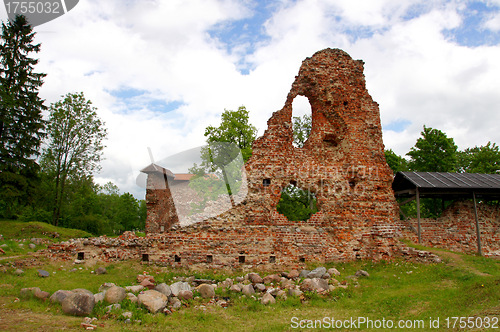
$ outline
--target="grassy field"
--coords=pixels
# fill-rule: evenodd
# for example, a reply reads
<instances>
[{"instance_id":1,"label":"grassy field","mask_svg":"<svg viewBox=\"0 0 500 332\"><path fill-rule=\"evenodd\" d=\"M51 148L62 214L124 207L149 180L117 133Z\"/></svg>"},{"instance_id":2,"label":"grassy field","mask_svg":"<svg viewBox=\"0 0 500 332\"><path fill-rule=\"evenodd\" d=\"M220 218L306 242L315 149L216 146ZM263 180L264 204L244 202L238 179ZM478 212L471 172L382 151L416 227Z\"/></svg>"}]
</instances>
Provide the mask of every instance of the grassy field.
<instances>
[{"instance_id":1,"label":"grassy field","mask_svg":"<svg viewBox=\"0 0 500 332\"><path fill-rule=\"evenodd\" d=\"M229 298L230 307L224 308L209 304L207 299L192 299L186 307L168 316L161 314L152 315L132 305L126 299L122 304L123 310L133 311L132 324L126 324L117 312L106 313L103 304L96 305L94 312L100 330L111 331L163 331L168 330L191 331L294 331L301 325L312 327L303 320L321 320L324 328L331 319L347 320L364 317L373 321L391 320L396 324L401 320L407 325L425 324L413 330L425 331L460 330L458 321L455 329L447 328L446 318L450 316L450 326L454 322L451 317L472 317L482 319L486 317L500 317L500 261L445 251L430 249L442 257L443 262L438 264L423 264L400 260L376 262L364 261L324 265L329 268L335 266L342 274L338 279L350 285L348 289L338 289L325 296L308 294L302 299L290 297L286 300L279 300L273 305L265 306L254 300L219 290L215 293L221 298ZM68 262L40 261L38 266L24 268L24 274L20 276L14 274L16 258L5 258L2 262L3 271L0 275L0 330L11 331L36 330L40 331L81 330L82 319L62 314L60 306L34 299L18 299L20 288L37 286L51 293L59 289L87 288L95 294L102 283L111 282L121 286L135 285L136 274L146 272L154 276L157 282L173 283L175 277L193 275L218 280L245 274L241 271L217 271L193 272L131 262L104 264L88 262L82 266ZM356 281L348 277L360 269L368 271L371 276ZM347 330L381 331L385 329L367 328L358 321L358 326ZM50 272L50 278L38 278L36 268L42 268ZM106 266L108 274L96 275L91 272L100 266ZM439 328L431 328L430 321L439 319Z\"/></svg>"}]
</instances>

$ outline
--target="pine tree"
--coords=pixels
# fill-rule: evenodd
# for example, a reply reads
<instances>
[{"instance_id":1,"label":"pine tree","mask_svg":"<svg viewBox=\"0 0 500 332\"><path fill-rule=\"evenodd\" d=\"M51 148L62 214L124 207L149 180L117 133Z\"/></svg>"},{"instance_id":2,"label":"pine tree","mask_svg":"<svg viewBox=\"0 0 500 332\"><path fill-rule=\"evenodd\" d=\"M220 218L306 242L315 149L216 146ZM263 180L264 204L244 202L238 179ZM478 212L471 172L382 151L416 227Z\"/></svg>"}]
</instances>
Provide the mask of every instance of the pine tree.
<instances>
[{"instance_id":1,"label":"pine tree","mask_svg":"<svg viewBox=\"0 0 500 332\"><path fill-rule=\"evenodd\" d=\"M35 34L24 16L16 16L15 20L7 23L2 23L2 30L0 48L0 208L5 217L11 217L16 206L29 199L29 190L33 187L32 180L36 177L38 166L35 159L38 154L43 136L44 123L41 112L46 108L38 94L38 90L43 83L44 74L34 72L34 66L38 63L38 59L31 58L29 54L39 52L41 44L32 44Z\"/></svg>"},{"instance_id":2,"label":"pine tree","mask_svg":"<svg viewBox=\"0 0 500 332\"><path fill-rule=\"evenodd\" d=\"M43 134L44 123L42 117L42 111L47 108L43 105L44 100L39 97L38 90L43 83L42 79L47 75L34 72L34 66L38 63L38 59L34 59L29 56L32 52L38 53L40 49L40 44L32 44L35 34L23 15L17 16L15 20L6 24L2 23L2 42L0 46L0 137L1 141L0 150L0 170L11 170L31 166L34 162L33 157L38 154Z\"/></svg>"}]
</instances>

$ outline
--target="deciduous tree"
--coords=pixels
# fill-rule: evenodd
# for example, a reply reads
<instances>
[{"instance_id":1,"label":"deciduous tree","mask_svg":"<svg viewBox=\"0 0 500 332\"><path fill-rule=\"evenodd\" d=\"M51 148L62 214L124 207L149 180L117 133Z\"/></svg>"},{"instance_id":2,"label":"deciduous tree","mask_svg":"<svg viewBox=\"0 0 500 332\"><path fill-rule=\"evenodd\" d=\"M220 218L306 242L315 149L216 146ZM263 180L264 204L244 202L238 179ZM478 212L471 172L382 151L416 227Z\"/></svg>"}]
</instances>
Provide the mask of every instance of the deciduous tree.
<instances>
[{"instance_id":1,"label":"deciduous tree","mask_svg":"<svg viewBox=\"0 0 500 332\"><path fill-rule=\"evenodd\" d=\"M500 152L499 147L494 143L488 142L486 146L475 147L473 148L469 148L459 153L459 170L463 172L474 173L483 173L492 174L496 173L500 171Z\"/></svg>"},{"instance_id":2,"label":"deciduous tree","mask_svg":"<svg viewBox=\"0 0 500 332\"><path fill-rule=\"evenodd\" d=\"M452 138L448 138L446 134L439 130L423 126L425 127L421 133L422 137L418 138L416 143L407 154L410 158L409 165L410 169L414 171L433 172L452 172L456 170L457 166L457 147Z\"/></svg>"},{"instance_id":3,"label":"deciduous tree","mask_svg":"<svg viewBox=\"0 0 500 332\"><path fill-rule=\"evenodd\" d=\"M51 105L48 127L48 141L42 157L42 165L47 173L52 175L54 183L54 193L53 222L56 226L59 221L67 180L76 179L89 176L94 172L100 170L100 162L104 147L103 142L107 135L107 131L104 127L104 122L97 116L96 109L89 100L85 99L83 93L69 93L61 100Z\"/></svg>"}]
</instances>

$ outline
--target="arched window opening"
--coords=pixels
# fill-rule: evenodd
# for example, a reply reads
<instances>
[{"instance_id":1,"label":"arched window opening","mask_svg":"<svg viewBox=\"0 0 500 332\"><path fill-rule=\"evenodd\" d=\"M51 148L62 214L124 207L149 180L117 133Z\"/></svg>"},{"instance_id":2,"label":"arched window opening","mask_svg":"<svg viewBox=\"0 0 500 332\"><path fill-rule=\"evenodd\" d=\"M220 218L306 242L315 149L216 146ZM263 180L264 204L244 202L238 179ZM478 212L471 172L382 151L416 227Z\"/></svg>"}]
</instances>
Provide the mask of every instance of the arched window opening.
<instances>
[{"instance_id":1,"label":"arched window opening","mask_svg":"<svg viewBox=\"0 0 500 332\"><path fill-rule=\"evenodd\" d=\"M299 148L303 146L309 137L311 131L312 125L312 111L311 106L308 99L304 96L297 95L294 99L292 103L292 113L293 135L293 146Z\"/></svg>"}]
</instances>

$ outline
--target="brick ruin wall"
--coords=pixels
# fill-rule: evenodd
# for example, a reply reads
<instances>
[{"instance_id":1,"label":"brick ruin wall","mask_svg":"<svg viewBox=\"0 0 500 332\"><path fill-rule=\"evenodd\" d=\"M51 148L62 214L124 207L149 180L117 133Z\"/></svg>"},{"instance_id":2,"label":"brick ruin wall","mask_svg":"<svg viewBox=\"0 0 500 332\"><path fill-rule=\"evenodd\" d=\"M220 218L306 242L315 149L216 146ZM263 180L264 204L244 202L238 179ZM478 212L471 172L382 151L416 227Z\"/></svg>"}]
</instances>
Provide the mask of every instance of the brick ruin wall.
<instances>
[{"instance_id":1,"label":"brick ruin wall","mask_svg":"<svg viewBox=\"0 0 500 332\"><path fill-rule=\"evenodd\" d=\"M406 231L400 222L397 204L391 187L392 173L385 160L378 104L372 100L366 89L362 61L352 59L346 52L336 49L325 49L304 60L282 109L274 112L263 135L254 142L252 156L245 165L248 187L247 197L241 203L223 214L186 227L179 226L171 194L168 188L154 190L167 180L161 176L149 174L146 198L148 206L147 235L144 239L126 235L116 239L99 238L72 242L53 246L50 250L73 259L78 251L88 256L106 260L134 258L175 266L207 265L211 267L266 266L277 264L295 266L310 262L348 261L358 259L389 259L395 256L407 256L432 260L432 254L408 248L397 239ZM276 210L282 189L291 183L314 193L317 199L318 212L306 221L290 221ZM302 148L293 147L292 102L297 95L308 97L312 113L312 129L308 139Z\"/></svg>"},{"instance_id":2,"label":"brick ruin wall","mask_svg":"<svg viewBox=\"0 0 500 332\"><path fill-rule=\"evenodd\" d=\"M448 249L454 251L466 253L477 253L477 240L476 225L473 202L469 201L456 201L446 209L439 218L433 219L427 218L421 219L421 234L422 244L427 246ZM477 208L482 250L483 255L489 257L500 257L500 209L498 205L496 206L484 204L478 204ZM417 219L414 218L400 223L404 230L404 237L411 240L416 243L419 241L415 231L418 226Z\"/></svg>"}]
</instances>

